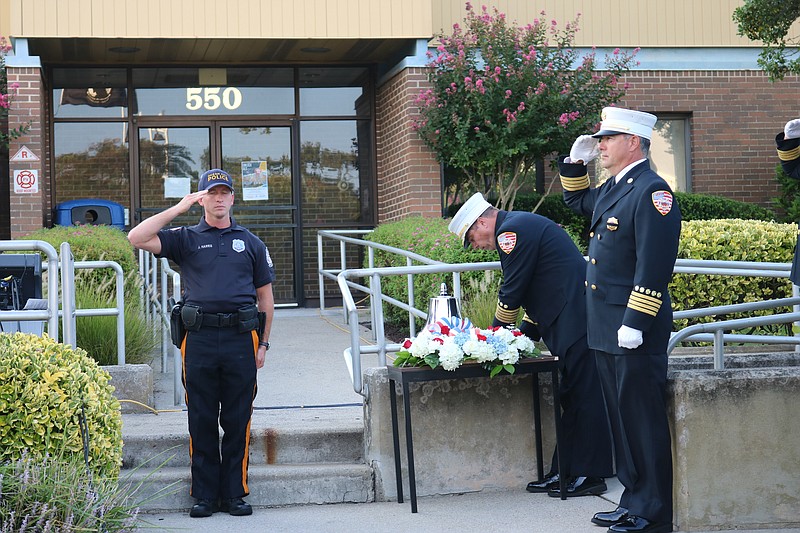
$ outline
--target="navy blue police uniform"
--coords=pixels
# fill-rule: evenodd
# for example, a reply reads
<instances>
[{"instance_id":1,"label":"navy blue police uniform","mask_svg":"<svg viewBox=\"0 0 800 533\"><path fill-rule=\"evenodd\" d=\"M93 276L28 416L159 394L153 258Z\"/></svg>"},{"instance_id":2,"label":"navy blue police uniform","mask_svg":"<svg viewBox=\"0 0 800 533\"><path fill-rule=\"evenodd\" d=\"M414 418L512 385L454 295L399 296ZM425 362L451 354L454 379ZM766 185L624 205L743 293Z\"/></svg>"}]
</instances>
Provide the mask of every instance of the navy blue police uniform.
<instances>
[{"instance_id":1,"label":"navy blue police uniform","mask_svg":"<svg viewBox=\"0 0 800 533\"><path fill-rule=\"evenodd\" d=\"M256 289L271 283L275 276L268 250L261 240L231 218L231 225L223 230L209 226L203 218L196 226L160 230L161 252L158 256L169 258L180 266L184 285L183 304L202 308L202 324L197 331L187 331L182 343L183 372L190 438L191 474L191 495L196 498L212 501L243 497L249 494L247 479L251 415L256 392L256 357L260 341L257 330L240 331L238 311L257 304ZM220 453L219 426L224 431Z\"/></svg>"},{"instance_id":2,"label":"navy blue police uniform","mask_svg":"<svg viewBox=\"0 0 800 533\"><path fill-rule=\"evenodd\" d=\"M680 210L667 183L651 169L647 160L635 164L615 186L613 178L596 188L590 188L586 165L558 162L565 203L578 213L591 217L587 266L585 276L589 347L596 350L597 363L613 433L618 477L625 488L619 504L632 515L657 522L672 523L672 472L671 445L666 404L667 357L666 350L672 327L672 311L668 288L677 255L681 223ZM642 331L643 343L635 350L618 346L618 329L623 325Z\"/></svg>"},{"instance_id":3,"label":"navy blue police uniform","mask_svg":"<svg viewBox=\"0 0 800 533\"><path fill-rule=\"evenodd\" d=\"M567 233L551 220L533 213L498 211L495 227L496 247L500 257L503 279L499 292L494 326L515 324L520 306L525 310L526 320L535 324L538 332L553 355L558 356L561 364L560 400L564 432L560 448L554 454L550 472L558 473L557 452L561 452L565 470L563 476L609 477L613 474L611 441L603 399L594 357L587 345L586 307L584 298L585 260ZM523 323L521 329L530 336L539 337L525 330L531 327Z\"/></svg>"},{"instance_id":4,"label":"navy blue police uniform","mask_svg":"<svg viewBox=\"0 0 800 533\"><path fill-rule=\"evenodd\" d=\"M785 139L785 135L782 131L776 137L777 152L784 172L791 178L796 180L800 180L800 138L789 139ZM790 278L793 284L800 285L800 246L795 246ZM800 236L800 229L798 233Z\"/></svg>"}]
</instances>

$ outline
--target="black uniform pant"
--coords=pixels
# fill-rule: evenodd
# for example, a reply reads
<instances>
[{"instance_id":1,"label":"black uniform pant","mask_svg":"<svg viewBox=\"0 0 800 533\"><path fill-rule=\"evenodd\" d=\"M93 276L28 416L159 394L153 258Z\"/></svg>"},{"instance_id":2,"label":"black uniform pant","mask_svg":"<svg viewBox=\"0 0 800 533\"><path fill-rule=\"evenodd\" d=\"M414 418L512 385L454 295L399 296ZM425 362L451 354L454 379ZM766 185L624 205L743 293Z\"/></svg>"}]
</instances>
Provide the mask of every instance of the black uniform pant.
<instances>
[{"instance_id":1,"label":"black uniform pant","mask_svg":"<svg viewBox=\"0 0 800 533\"><path fill-rule=\"evenodd\" d=\"M204 327L197 331L189 331L182 346L183 366L183 381L186 393L190 439L191 473L192 480L190 494L195 498L212 500L242 497L249 494L247 479L251 415L256 392L256 350L258 341L256 332L238 333L238 327ZM219 426L224 432L220 449Z\"/></svg>"},{"instance_id":2,"label":"black uniform pant","mask_svg":"<svg viewBox=\"0 0 800 533\"><path fill-rule=\"evenodd\" d=\"M558 356L562 362L559 400L562 410L563 435L559 449L554 451L550 469L552 473L558 472L558 453L563 454L564 477L575 476L608 477L613 475L611 436L594 354L588 347L585 336Z\"/></svg>"},{"instance_id":3,"label":"black uniform pant","mask_svg":"<svg viewBox=\"0 0 800 533\"><path fill-rule=\"evenodd\" d=\"M666 400L667 354L649 355L634 354L618 355L597 351L597 363L613 434L618 477L624 489L619 506L628 509L630 514L645 518L651 521L671 523L673 514L672 499L672 466L671 443Z\"/></svg>"}]
</instances>

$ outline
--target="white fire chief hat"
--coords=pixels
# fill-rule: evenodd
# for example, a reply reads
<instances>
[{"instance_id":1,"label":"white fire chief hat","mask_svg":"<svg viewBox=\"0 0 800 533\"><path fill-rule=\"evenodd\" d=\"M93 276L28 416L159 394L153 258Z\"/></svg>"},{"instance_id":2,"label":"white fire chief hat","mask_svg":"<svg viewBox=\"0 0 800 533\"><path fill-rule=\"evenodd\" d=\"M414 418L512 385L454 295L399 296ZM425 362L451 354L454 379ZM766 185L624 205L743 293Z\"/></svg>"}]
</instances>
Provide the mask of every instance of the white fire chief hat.
<instances>
[{"instance_id":1,"label":"white fire chief hat","mask_svg":"<svg viewBox=\"0 0 800 533\"><path fill-rule=\"evenodd\" d=\"M485 200L482 193L476 193L465 202L452 219L448 226L448 230L458 236L461 240L463 246L467 248L466 236L467 232L484 211L492 206Z\"/></svg>"},{"instance_id":2,"label":"white fire chief hat","mask_svg":"<svg viewBox=\"0 0 800 533\"><path fill-rule=\"evenodd\" d=\"M601 117L602 121L599 131L591 136L597 138L604 136L623 134L631 134L651 140L652 130L658 118L654 115L649 113L633 110L615 107L605 107L602 112Z\"/></svg>"}]
</instances>

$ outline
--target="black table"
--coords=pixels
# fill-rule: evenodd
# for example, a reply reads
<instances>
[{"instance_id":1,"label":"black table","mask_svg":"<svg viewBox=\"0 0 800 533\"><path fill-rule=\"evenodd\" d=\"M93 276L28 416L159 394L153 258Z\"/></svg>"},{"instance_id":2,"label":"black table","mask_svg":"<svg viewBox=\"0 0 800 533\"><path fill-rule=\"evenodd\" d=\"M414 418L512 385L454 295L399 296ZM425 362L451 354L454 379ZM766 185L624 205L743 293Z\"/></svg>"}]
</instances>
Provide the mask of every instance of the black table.
<instances>
[{"instance_id":1,"label":"black table","mask_svg":"<svg viewBox=\"0 0 800 533\"><path fill-rule=\"evenodd\" d=\"M398 503L404 503L403 493L396 395L395 390L396 381L401 383L404 409L409 485L412 514L417 512L416 488L410 402L409 383L416 382L470 378L488 378L489 372L481 364L465 364L453 371L417 367L401 367L387 366L388 371L393 440ZM558 399L559 391L558 361L557 357L545 356L537 358L521 359L515 366L515 375L532 374L532 387L534 407L534 423L538 479L543 479L543 466L539 388L539 373L544 372L551 372L553 387L555 428L557 446L560 441L562 433L560 407ZM566 499L564 477L560 476L561 499ZM559 455L559 472L563 471Z\"/></svg>"}]
</instances>

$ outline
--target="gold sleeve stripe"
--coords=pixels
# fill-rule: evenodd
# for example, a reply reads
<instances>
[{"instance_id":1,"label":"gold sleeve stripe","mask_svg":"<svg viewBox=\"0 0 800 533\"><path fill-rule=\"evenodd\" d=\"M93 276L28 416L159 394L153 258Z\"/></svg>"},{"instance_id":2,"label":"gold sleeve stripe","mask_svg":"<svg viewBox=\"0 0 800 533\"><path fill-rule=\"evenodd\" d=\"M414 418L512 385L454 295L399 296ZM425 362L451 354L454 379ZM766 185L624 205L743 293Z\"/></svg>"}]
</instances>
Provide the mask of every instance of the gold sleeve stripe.
<instances>
[{"instance_id":1,"label":"gold sleeve stripe","mask_svg":"<svg viewBox=\"0 0 800 533\"><path fill-rule=\"evenodd\" d=\"M512 309L508 309L503 303L498 302L496 310L495 317L498 321L505 323L516 323L519 308Z\"/></svg>"},{"instance_id":2,"label":"gold sleeve stripe","mask_svg":"<svg viewBox=\"0 0 800 533\"><path fill-rule=\"evenodd\" d=\"M631 292L627 306L628 307L635 310L655 317L660 308L662 303L661 299L634 292Z\"/></svg>"},{"instance_id":3,"label":"gold sleeve stripe","mask_svg":"<svg viewBox=\"0 0 800 533\"><path fill-rule=\"evenodd\" d=\"M800 158L800 146L790 150L782 150L778 149L777 151L779 159L783 161L792 161L796 159Z\"/></svg>"},{"instance_id":4,"label":"gold sleeve stripe","mask_svg":"<svg viewBox=\"0 0 800 533\"><path fill-rule=\"evenodd\" d=\"M588 189L590 184L588 173L581 177L571 177L559 176L561 181L562 189L566 191L576 191L584 189Z\"/></svg>"}]
</instances>

